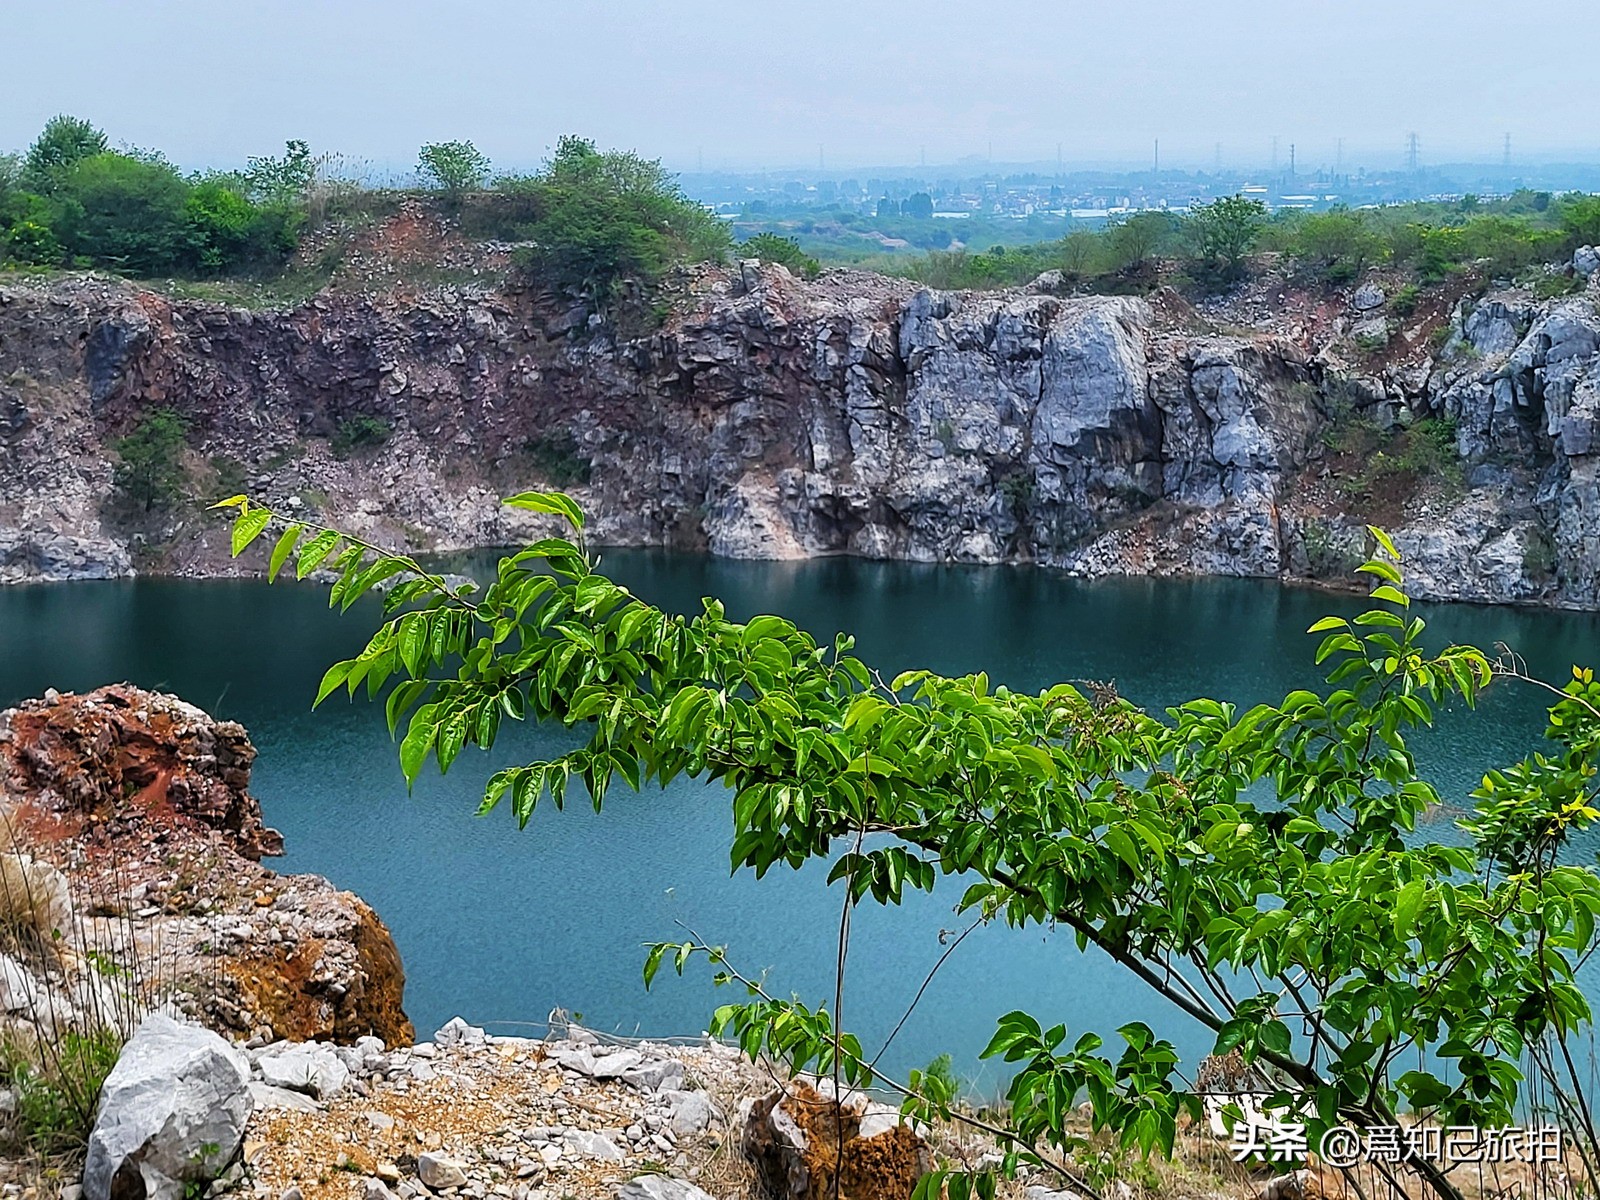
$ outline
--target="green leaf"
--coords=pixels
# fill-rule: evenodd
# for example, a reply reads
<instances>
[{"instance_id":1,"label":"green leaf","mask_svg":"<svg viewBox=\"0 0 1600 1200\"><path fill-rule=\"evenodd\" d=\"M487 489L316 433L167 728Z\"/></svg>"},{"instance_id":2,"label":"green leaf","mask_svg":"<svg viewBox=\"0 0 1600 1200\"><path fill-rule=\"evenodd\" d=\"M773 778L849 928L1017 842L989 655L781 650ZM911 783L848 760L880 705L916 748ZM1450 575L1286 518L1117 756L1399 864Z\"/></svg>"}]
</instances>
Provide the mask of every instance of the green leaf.
<instances>
[{"instance_id":1,"label":"green leaf","mask_svg":"<svg viewBox=\"0 0 1600 1200\"><path fill-rule=\"evenodd\" d=\"M270 558L268 576L269 582L274 580L305 532L305 527L297 522L287 527L277 541Z\"/></svg>"},{"instance_id":2,"label":"green leaf","mask_svg":"<svg viewBox=\"0 0 1600 1200\"><path fill-rule=\"evenodd\" d=\"M315 571L341 541L341 535L335 531L325 530L301 547L297 559L296 578L302 580Z\"/></svg>"},{"instance_id":3,"label":"green leaf","mask_svg":"<svg viewBox=\"0 0 1600 1200\"><path fill-rule=\"evenodd\" d=\"M411 568L403 559L392 557L381 557L363 572L354 578L341 597L341 611L346 610L359 598L378 583Z\"/></svg>"},{"instance_id":4,"label":"green leaf","mask_svg":"<svg viewBox=\"0 0 1600 1200\"><path fill-rule=\"evenodd\" d=\"M643 977L645 988L649 989L667 951L672 948L670 943L660 943L651 947L646 959L643 970Z\"/></svg>"},{"instance_id":5,"label":"green leaf","mask_svg":"<svg viewBox=\"0 0 1600 1200\"><path fill-rule=\"evenodd\" d=\"M434 742L438 729L433 719L434 706L430 704L418 709L413 715L400 747L400 763L408 788L413 785Z\"/></svg>"},{"instance_id":6,"label":"green leaf","mask_svg":"<svg viewBox=\"0 0 1600 1200\"><path fill-rule=\"evenodd\" d=\"M1225 1055L1237 1047L1251 1031L1252 1022L1244 1018L1236 1018L1226 1022L1219 1030L1212 1053L1219 1056Z\"/></svg>"},{"instance_id":7,"label":"green leaf","mask_svg":"<svg viewBox=\"0 0 1600 1200\"><path fill-rule=\"evenodd\" d=\"M231 537L231 555L237 558L265 529L271 518L271 511L265 508L255 508L241 511L233 526Z\"/></svg>"},{"instance_id":8,"label":"green leaf","mask_svg":"<svg viewBox=\"0 0 1600 1200\"><path fill-rule=\"evenodd\" d=\"M1357 568L1357 572L1377 575L1392 584L1399 586L1403 583L1403 578L1397 568L1384 560L1373 559L1366 562Z\"/></svg>"},{"instance_id":9,"label":"green leaf","mask_svg":"<svg viewBox=\"0 0 1600 1200\"><path fill-rule=\"evenodd\" d=\"M398 726L399 717L408 710L422 695L431 684L426 680L412 680L396 687L390 694L385 704L386 718L389 732L392 738ZM480 744L487 744L481 737Z\"/></svg>"},{"instance_id":10,"label":"green leaf","mask_svg":"<svg viewBox=\"0 0 1600 1200\"><path fill-rule=\"evenodd\" d=\"M1110 827L1104 833L1101 840L1137 875L1141 873L1142 863L1135 843L1124 830L1118 827Z\"/></svg>"},{"instance_id":11,"label":"green leaf","mask_svg":"<svg viewBox=\"0 0 1600 1200\"><path fill-rule=\"evenodd\" d=\"M329 603L330 609L336 607L359 574L366 551L364 547L352 544L346 547L334 564L334 569L341 571L340 576L333 584L330 590Z\"/></svg>"},{"instance_id":12,"label":"green leaf","mask_svg":"<svg viewBox=\"0 0 1600 1200\"><path fill-rule=\"evenodd\" d=\"M398 642L401 661L410 675L414 678L420 674L427 650L428 631L426 614L414 611L401 619Z\"/></svg>"},{"instance_id":13,"label":"green leaf","mask_svg":"<svg viewBox=\"0 0 1600 1200\"><path fill-rule=\"evenodd\" d=\"M357 665L356 660L348 660L333 664L325 673L319 685L312 708L319 706L326 697L345 683Z\"/></svg>"},{"instance_id":14,"label":"green leaf","mask_svg":"<svg viewBox=\"0 0 1600 1200\"><path fill-rule=\"evenodd\" d=\"M565 517L575 529L580 530L584 527L584 516L578 505L563 493L527 491L503 500L506 505L531 511Z\"/></svg>"},{"instance_id":15,"label":"green leaf","mask_svg":"<svg viewBox=\"0 0 1600 1200\"><path fill-rule=\"evenodd\" d=\"M1426 881L1419 879L1410 882L1400 889L1396 896L1393 922L1396 935L1403 938L1408 937L1425 897Z\"/></svg>"},{"instance_id":16,"label":"green leaf","mask_svg":"<svg viewBox=\"0 0 1600 1200\"><path fill-rule=\"evenodd\" d=\"M1271 1052L1281 1055L1289 1054L1292 1043L1291 1032L1282 1021L1272 1020L1262 1025L1259 1032L1259 1040L1262 1047Z\"/></svg>"},{"instance_id":17,"label":"green leaf","mask_svg":"<svg viewBox=\"0 0 1600 1200\"><path fill-rule=\"evenodd\" d=\"M1397 562L1402 561L1402 556L1387 533L1377 526L1367 525L1367 531L1382 548Z\"/></svg>"}]
</instances>

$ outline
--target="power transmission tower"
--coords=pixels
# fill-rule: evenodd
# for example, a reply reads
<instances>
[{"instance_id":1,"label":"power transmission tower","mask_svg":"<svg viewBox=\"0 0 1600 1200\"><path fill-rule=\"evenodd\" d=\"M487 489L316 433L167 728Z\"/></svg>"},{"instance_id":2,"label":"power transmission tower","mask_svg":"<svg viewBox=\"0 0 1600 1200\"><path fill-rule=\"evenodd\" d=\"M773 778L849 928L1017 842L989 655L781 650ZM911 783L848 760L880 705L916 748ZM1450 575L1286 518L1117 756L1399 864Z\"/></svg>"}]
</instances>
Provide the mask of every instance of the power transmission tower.
<instances>
[{"instance_id":1,"label":"power transmission tower","mask_svg":"<svg viewBox=\"0 0 1600 1200\"><path fill-rule=\"evenodd\" d=\"M1420 169L1420 140L1417 133L1413 132L1408 135L1407 141L1406 162L1407 170L1414 174Z\"/></svg>"},{"instance_id":2,"label":"power transmission tower","mask_svg":"<svg viewBox=\"0 0 1600 1200\"><path fill-rule=\"evenodd\" d=\"M1289 147L1289 157L1288 174L1290 179L1293 180L1296 174L1296 151L1295 144L1291 143Z\"/></svg>"},{"instance_id":3,"label":"power transmission tower","mask_svg":"<svg viewBox=\"0 0 1600 1200\"><path fill-rule=\"evenodd\" d=\"M1337 139L1334 173L1335 177L1338 176L1342 168L1343 137Z\"/></svg>"},{"instance_id":4,"label":"power transmission tower","mask_svg":"<svg viewBox=\"0 0 1600 1200\"><path fill-rule=\"evenodd\" d=\"M1504 135L1503 146L1503 158L1502 163L1503 169L1509 172L1511 165L1511 133L1507 131Z\"/></svg>"}]
</instances>

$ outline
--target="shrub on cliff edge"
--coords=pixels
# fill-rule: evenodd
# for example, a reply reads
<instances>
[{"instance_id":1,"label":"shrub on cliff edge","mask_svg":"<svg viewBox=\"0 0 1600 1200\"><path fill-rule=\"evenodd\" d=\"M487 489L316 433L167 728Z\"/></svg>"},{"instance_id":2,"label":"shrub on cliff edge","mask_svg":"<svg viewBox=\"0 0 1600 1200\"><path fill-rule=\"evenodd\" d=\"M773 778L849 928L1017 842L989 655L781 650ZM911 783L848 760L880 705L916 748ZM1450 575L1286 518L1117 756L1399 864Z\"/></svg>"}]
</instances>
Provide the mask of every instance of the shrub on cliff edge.
<instances>
[{"instance_id":1,"label":"shrub on cliff edge","mask_svg":"<svg viewBox=\"0 0 1600 1200\"><path fill-rule=\"evenodd\" d=\"M704 207L688 199L660 163L629 152L598 150L593 141L566 135L540 173L526 180L503 181L502 187L522 193L534 215L525 232L534 244L519 255L519 262L542 282L574 292L603 308L618 297L626 280L637 284L648 294L674 264L724 259L732 241L726 226Z\"/></svg>"},{"instance_id":2,"label":"shrub on cliff edge","mask_svg":"<svg viewBox=\"0 0 1600 1200\"><path fill-rule=\"evenodd\" d=\"M1267 217L1266 205L1258 199L1235 195L1219 198L1209 204L1192 206L1184 223L1184 230L1190 240L1195 263L1203 277L1227 283L1243 277L1245 262Z\"/></svg>"},{"instance_id":3,"label":"shrub on cliff edge","mask_svg":"<svg viewBox=\"0 0 1600 1200\"><path fill-rule=\"evenodd\" d=\"M491 162L472 142L463 140L424 144L419 151L418 174L425 182L442 189L451 200L458 199L465 192L482 186L489 176Z\"/></svg>"},{"instance_id":4,"label":"shrub on cliff edge","mask_svg":"<svg viewBox=\"0 0 1600 1200\"><path fill-rule=\"evenodd\" d=\"M30 190L47 195L54 191L63 175L85 159L105 153L108 149L107 135L87 121L64 114L49 118L40 134L30 146L22 163L22 181Z\"/></svg>"},{"instance_id":5,"label":"shrub on cliff edge","mask_svg":"<svg viewBox=\"0 0 1600 1200\"><path fill-rule=\"evenodd\" d=\"M768 232L761 232L741 243L736 250L740 256L784 266L796 275L806 279L815 279L820 272L820 263L816 258L804 252L797 240Z\"/></svg>"}]
</instances>

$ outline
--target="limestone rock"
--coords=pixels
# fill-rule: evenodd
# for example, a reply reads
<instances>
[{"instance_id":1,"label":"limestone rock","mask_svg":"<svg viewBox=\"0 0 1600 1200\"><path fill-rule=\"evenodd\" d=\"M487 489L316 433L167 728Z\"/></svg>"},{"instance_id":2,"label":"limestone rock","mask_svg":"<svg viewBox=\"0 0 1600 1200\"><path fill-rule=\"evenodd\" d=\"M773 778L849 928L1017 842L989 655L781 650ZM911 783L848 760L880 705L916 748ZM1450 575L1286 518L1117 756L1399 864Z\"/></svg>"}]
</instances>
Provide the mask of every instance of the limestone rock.
<instances>
[{"instance_id":1,"label":"limestone rock","mask_svg":"<svg viewBox=\"0 0 1600 1200\"><path fill-rule=\"evenodd\" d=\"M470 1045L482 1044L487 1036L482 1028L470 1025L460 1016L452 1018L434 1034L434 1042L441 1046Z\"/></svg>"},{"instance_id":2,"label":"limestone rock","mask_svg":"<svg viewBox=\"0 0 1600 1200\"><path fill-rule=\"evenodd\" d=\"M86 1200L142 1200L182 1200L186 1186L214 1179L238 1152L251 1108L248 1066L242 1054L210 1031L157 1014L147 1018L134 1033L105 1082L85 1164L83 1183Z\"/></svg>"},{"instance_id":3,"label":"limestone rock","mask_svg":"<svg viewBox=\"0 0 1600 1200\"><path fill-rule=\"evenodd\" d=\"M1590 484L1600 416L1592 295L1548 302L1515 287L1461 300L1436 348L1421 317L1388 325L1382 288L1366 283L1332 321L1289 326L1257 310L1258 334L1211 333L1163 293L1144 299L1064 295L1048 273L1024 289L952 293L844 269L804 282L778 266L753 262L694 268L662 328L630 338L563 298L471 287L402 294L327 294L300 308L256 314L157 295L128 282L83 278L8 281L0 311L0 580L127 571L135 543L102 517L112 482L107 444L152 404L176 404L203 438L196 451L238 456L264 499L376 539L417 538L427 550L502 545L555 531L553 519L502 508L497 485L508 468L554 486L525 455L529 444L561 446L588 481L572 483L597 541L777 559L843 553L921 562L1031 562L1083 574L1293 575L1303 558L1297 535L1308 519L1362 515L1317 510L1302 485L1333 411L1348 401L1387 430L1404 413L1453 419L1467 464L1510 462L1519 473L1499 523L1530 521L1556 558L1547 586L1502 597L1582 607L1600 604L1600 496ZM178 572L238 571L216 529L180 522L161 557ZM326 444L352 394L394 431L371 455L336 461ZM272 1022L282 1036L321 1037L327 1018L288 992L237 1001L294 1011ZM1362 382L1354 333L1388 340L1381 371ZM341 1001L331 1023L348 1040L355 1001ZM1584 247L1572 270L1587 271L1600 255Z\"/></svg>"},{"instance_id":4,"label":"limestone rock","mask_svg":"<svg viewBox=\"0 0 1600 1200\"><path fill-rule=\"evenodd\" d=\"M0 954L0 1010L7 1015L18 1015L35 1021L46 1015L39 1011L47 1005L47 987L21 962L10 955Z\"/></svg>"},{"instance_id":5,"label":"limestone rock","mask_svg":"<svg viewBox=\"0 0 1600 1200\"><path fill-rule=\"evenodd\" d=\"M95 439L159 397L184 396L185 414L235 455L266 463L292 443L312 447L294 466L260 472L254 488L279 503L314 492L356 498L320 516L377 538L397 522L435 548L506 544L553 530L553 521L500 507L487 467L535 439L561 438L592 470L578 490L595 537L610 543L685 545L735 557L788 558L843 552L930 561L1062 563L1088 540L1132 522L1163 498L1187 506L1228 501L1209 431L1185 396L1174 419L1149 391L1154 368L1219 340L1156 338L1150 305L1127 297L1063 297L1049 272L1028 289L994 293L943 293L860 272L834 271L805 283L777 265L753 263L694 271L686 298L661 334L626 343L588 327L585 313L539 297L444 294L426 304L427 339L416 336L417 302L396 297L323 296L305 309L261 316L191 307L120 283L79 281L19 288L0 316L0 345L62 381L55 423L31 421L19 442L0 445L0 521L8 510L7 475L68 514L51 534L104 538L97 507L111 484ZM337 427L327 396L364 393L395 432L374 455L335 463L321 442ZM234 570L224 540L185 533L168 560L194 571ZM1260 351L1276 378L1264 400L1270 408L1299 368L1275 344ZM1235 421L1216 443L1231 461L1260 439ZM1254 486L1249 503L1269 515L1273 488ZM448 471L428 447L450 447ZM1133 569L1106 556L1101 570Z\"/></svg>"},{"instance_id":6,"label":"limestone rock","mask_svg":"<svg viewBox=\"0 0 1600 1200\"><path fill-rule=\"evenodd\" d=\"M111 539L90 534L78 535L33 528L21 529L0 527L0 583L77 581L124 578L133 574L131 558L126 547Z\"/></svg>"},{"instance_id":7,"label":"limestone rock","mask_svg":"<svg viewBox=\"0 0 1600 1200\"><path fill-rule=\"evenodd\" d=\"M12 792L47 802L58 817L83 829L92 818L110 836L135 835L157 818L150 803L154 788L173 814L171 820L196 831L219 831L237 854L254 859L282 852L282 836L262 824L259 805L246 789L256 752L239 723L215 721L201 710L174 697L117 684L82 696L65 696L52 703L33 703L13 712L8 723L16 743L1 766L10 766L3 784Z\"/></svg>"},{"instance_id":8,"label":"limestone rock","mask_svg":"<svg viewBox=\"0 0 1600 1200\"><path fill-rule=\"evenodd\" d=\"M1357 322L1351 329L1351 337L1358 343L1366 343L1379 346L1387 345L1390 339L1391 333L1387 319L1380 315L1375 315Z\"/></svg>"},{"instance_id":9,"label":"limestone rock","mask_svg":"<svg viewBox=\"0 0 1600 1200\"><path fill-rule=\"evenodd\" d=\"M349 1069L332 1048L316 1044L293 1045L276 1053L260 1055L256 1064L265 1083L269 1086L307 1093L321 1099L330 1099L343 1091L349 1079Z\"/></svg>"},{"instance_id":10,"label":"limestone rock","mask_svg":"<svg viewBox=\"0 0 1600 1200\"><path fill-rule=\"evenodd\" d=\"M1573 270L1586 280L1600 270L1600 251L1592 246L1584 246L1577 249L1574 253L1572 261Z\"/></svg>"},{"instance_id":11,"label":"limestone rock","mask_svg":"<svg viewBox=\"0 0 1600 1200\"><path fill-rule=\"evenodd\" d=\"M272 1085L253 1079L248 1086L256 1109L279 1109L303 1112L318 1112L321 1106L309 1095L305 1092Z\"/></svg>"},{"instance_id":12,"label":"limestone rock","mask_svg":"<svg viewBox=\"0 0 1600 1200\"><path fill-rule=\"evenodd\" d=\"M714 1106L703 1091L691 1091L666 1090L661 1094L672 1104L669 1126L674 1134L680 1137L692 1137L704 1132L718 1115Z\"/></svg>"},{"instance_id":13,"label":"limestone rock","mask_svg":"<svg viewBox=\"0 0 1600 1200\"><path fill-rule=\"evenodd\" d=\"M435 1190L460 1186L467 1181L467 1173L464 1164L436 1152L421 1153L417 1159L417 1174L422 1183Z\"/></svg>"},{"instance_id":14,"label":"limestone rock","mask_svg":"<svg viewBox=\"0 0 1600 1200\"><path fill-rule=\"evenodd\" d=\"M208 1025L245 1037L264 1026L282 1040L352 1040L373 1035L390 1044L409 1044L415 1035L402 1009L404 974L392 937L369 906L315 876L280 876L258 865L261 855L281 853L281 837L263 824L258 803L248 790L255 749L241 725L218 721L180 699L122 684L82 694L52 694L0 713L0 801L12 814L15 835L25 851L35 837L78 863L67 879L69 895L54 904L129 895L133 945L159 949L161 962L148 970L186 996L186 1012ZM104 953L117 960L129 938L114 922L70 922L83 961ZM95 1011L127 1012L134 1006L107 1002L108 981L90 972L67 998ZM196 906L209 914L205 923L191 919Z\"/></svg>"},{"instance_id":15,"label":"limestone rock","mask_svg":"<svg viewBox=\"0 0 1600 1200\"><path fill-rule=\"evenodd\" d=\"M671 1058L660 1056L643 1057L640 1062L622 1071L619 1076L624 1082L642 1091L654 1091L675 1087L683 1081L684 1071L682 1064Z\"/></svg>"},{"instance_id":16,"label":"limestone rock","mask_svg":"<svg viewBox=\"0 0 1600 1200\"><path fill-rule=\"evenodd\" d=\"M648 1174L635 1177L621 1185L615 1193L617 1200L713 1200L710 1194L688 1181L659 1174Z\"/></svg>"},{"instance_id":17,"label":"limestone rock","mask_svg":"<svg viewBox=\"0 0 1600 1200\"><path fill-rule=\"evenodd\" d=\"M624 1152L614 1141L602 1134L579 1129L573 1129L568 1131L565 1143L573 1152L582 1157L597 1159L604 1161L622 1161L625 1156Z\"/></svg>"}]
</instances>

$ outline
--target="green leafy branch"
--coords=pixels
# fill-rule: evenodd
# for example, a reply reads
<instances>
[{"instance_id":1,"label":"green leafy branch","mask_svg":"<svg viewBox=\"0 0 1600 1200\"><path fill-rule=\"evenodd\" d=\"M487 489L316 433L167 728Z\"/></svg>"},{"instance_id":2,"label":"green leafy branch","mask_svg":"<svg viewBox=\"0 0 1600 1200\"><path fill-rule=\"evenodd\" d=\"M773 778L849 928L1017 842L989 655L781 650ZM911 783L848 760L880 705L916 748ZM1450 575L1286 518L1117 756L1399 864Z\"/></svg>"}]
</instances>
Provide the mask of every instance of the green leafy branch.
<instances>
[{"instance_id":1,"label":"green leafy branch","mask_svg":"<svg viewBox=\"0 0 1600 1200\"><path fill-rule=\"evenodd\" d=\"M1237 1052L1278 1090L1269 1103L1311 1112L1310 1137L1339 1120L1392 1125L1400 1108L1460 1125L1508 1122L1524 1082L1516 1057L1537 1042L1558 1051L1593 1019L1574 972L1593 951L1600 880L1560 856L1595 819L1600 718L1593 678L1579 671L1550 712L1556 751L1486 774L1460 847L1415 842L1418 818L1443 802L1408 745L1448 702L1471 704L1496 675L1483 651L1463 645L1428 651L1391 540L1372 529L1379 552L1360 569L1375 582L1368 611L1314 624L1328 686L1246 709L1202 697L1151 715L1118 696L1059 684L1032 694L991 686L987 676L908 671L887 683L854 655L848 636L824 645L777 615L732 622L714 599L690 617L660 611L597 572L580 541L549 537L505 558L482 591L454 590L410 561L347 540L332 602L345 605L392 576L383 623L360 655L332 666L319 691L382 692L408 785L430 759L447 771L467 745L492 746L502 719L553 721L588 731L581 748L493 773L480 812L508 805L523 826L546 796L560 808L575 781L598 810L614 778L637 790L684 776L723 784L732 792L732 863L756 874L825 857L851 899L898 905L907 889L931 891L941 878L963 876L962 909L1015 925L1069 929L1080 950L1092 945L1214 1034L1213 1053ZM1119 1031L1131 1049L1113 1064L1020 1025L1030 1039L1006 1043L1024 1065L1009 1124L1067 1145L1066 1098L1087 1091L1098 1123L1144 1151L1170 1148L1178 1119L1196 1099L1172 1077L1167 1044L1137 1026ZM303 576L338 546L321 530L303 546L285 530L268 574L294 554ZM581 525L583 516L566 496L526 492L512 503ZM239 498L233 545L241 553L274 518ZM1422 1066L1391 1079L1392 1064L1425 1053L1454 1062L1454 1081ZM749 1015L766 1043L783 1012L768 1008ZM1426 1181L1439 1196L1456 1194L1436 1171Z\"/></svg>"}]
</instances>

